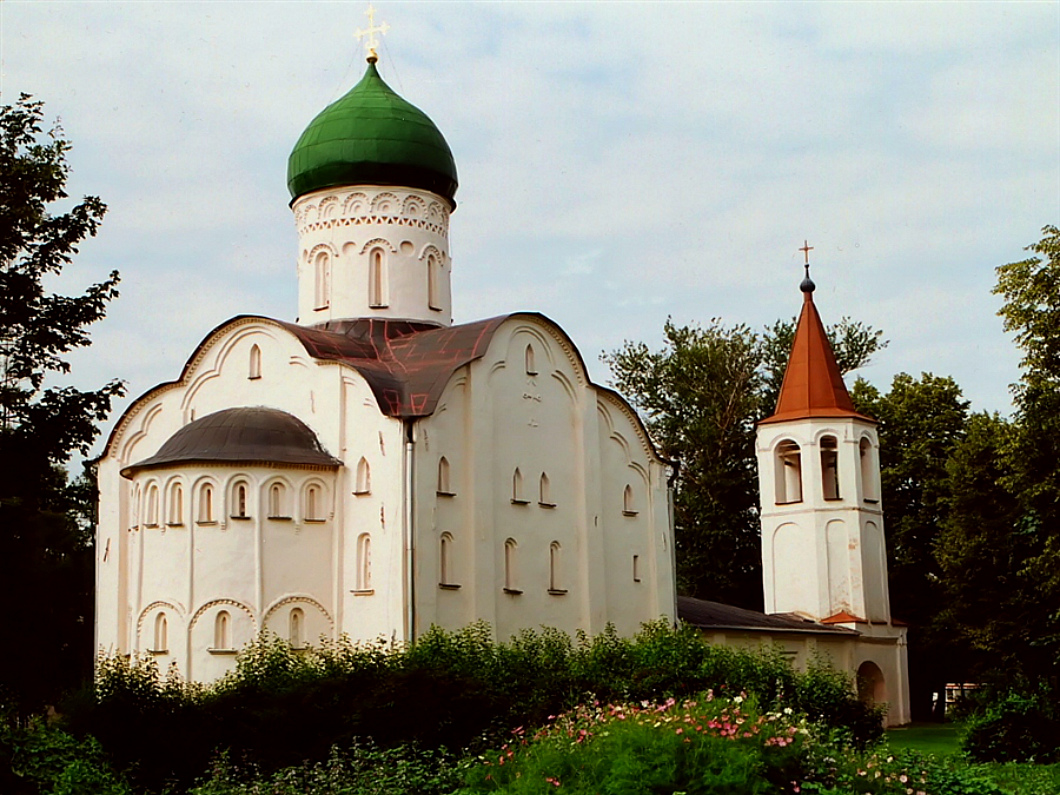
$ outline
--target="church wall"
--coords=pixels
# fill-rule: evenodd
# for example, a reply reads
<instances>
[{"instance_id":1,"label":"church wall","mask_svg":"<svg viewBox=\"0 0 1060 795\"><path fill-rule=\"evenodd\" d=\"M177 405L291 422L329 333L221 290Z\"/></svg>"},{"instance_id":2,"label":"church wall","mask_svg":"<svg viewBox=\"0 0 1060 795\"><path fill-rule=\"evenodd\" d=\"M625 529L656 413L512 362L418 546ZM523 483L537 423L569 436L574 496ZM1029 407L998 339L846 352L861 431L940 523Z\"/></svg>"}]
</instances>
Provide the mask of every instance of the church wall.
<instances>
[{"instance_id":1,"label":"church wall","mask_svg":"<svg viewBox=\"0 0 1060 795\"><path fill-rule=\"evenodd\" d=\"M487 355L455 374L432 417L417 422L416 481L417 632L423 632L432 622L453 630L479 618L490 622L498 638L506 638L525 627L550 626L566 631L600 632L609 620L627 634L635 631L643 621L674 613L671 550L662 542L668 533L664 466L649 458L638 430L613 398L599 399L572 350L543 321L517 316L496 331ZM439 461L444 454L450 469L450 494L438 494ZM441 584L441 535L447 535L450 581ZM637 509L624 514L624 487L631 483ZM637 554L640 583L633 582L633 554ZM600 412L607 414L606 432L600 431Z\"/></svg>"},{"instance_id":2,"label":"church wall","mask_svg":"<svg viewBox=\"0 0 1060 795\"><path fill-rule=\"evenodd\" d=\"M451 325L450 260L448 253L449 206L441 197L426 191L388 186L355 186L320 190L298 198L292 205L299 237L298 279L299 289L299 322L307 326L329 320L362 317L413 319L445 325ZM431 278L428 272L433 257L435 273ZM434 283L433 295L429 295L432 278Z\"/></svg>"},{"instance_id":3,"label":"church wall","mask_svg":"<svg viewBox=\"0 0 1060 795\"><path fill-rule=\"evenodd\" d=\"M350 476L345 471L281 471L265 467L237 470L188 467L177 473L140 472L135 483L120 477L120 468L153 455L170 436L191 420L231 406L268 406L287 411L309 424L327 450L345 460L362 448L370 458L378 447L381 427L390 428L393 446L400 458L400 422L382 417L366 384L356 372L335 364L319 364L308 357L299 341L267 321L239 318L207 339L180 383L161 387L135 404L120 424L100 465L101 502L98 538L97 641L102 648L118 653L141 647L138 624L143 608L159 599L177 602L189 617L185 632L193 635L191 650L205 648L193 638L196 633L210 634L190 617L211 599L229 599L240 606L232 616L232 632L256 632L270 603L300 594L320 605L326 619L306 609L305 632L319 634L322 621L333 634L346 603L341 596L349 591L344 552L351 529L343 521L348 512L355 527L366 519L350 506L365 498L344 487ZM250 520L234 519L222 512L236 474L247 475ZM319 522L306 521L297 511L306 485L315 478L328 508ZM217 524L195 522L198 492L203 478L213 478L218 511ZM182 526L167 525L164 502L170 477L178 476L183 483L184 519ZM282 481L292 508L290 520L267 517L268 486ZM142 504L148 479L156 477L162 498L156 528L146 528ZM223 652L202 660L176 660L183 673L195 667L212 677L232 664ZM382 465L376 469L373 492L380 502L360 512L374 514L377 525L388 480ZM370 623L371 637L392 633L394 621L381 619ZM398 507L402 496L393 477L387 502ZM393 507L391 524L400 525L400 509ZM402 615L399 606L386 612ZM400 556L383 554L384 562Z\"/></svg>"},{"instance_id":4,"label":"church wall","mask_svg":"<svg viewBox=\"0 0 1060 795\"><path fill-rule=\"evenodd\" d=\"M341 521L339 585L340 603L339 625L353 640L406 639L404 597L405 570L404 549L404 427L401 420L383 416L369 387L355 371L344 368L343 382L344 439L341 456L347 465L340 471Z\"/></svg>"}]
</instances>

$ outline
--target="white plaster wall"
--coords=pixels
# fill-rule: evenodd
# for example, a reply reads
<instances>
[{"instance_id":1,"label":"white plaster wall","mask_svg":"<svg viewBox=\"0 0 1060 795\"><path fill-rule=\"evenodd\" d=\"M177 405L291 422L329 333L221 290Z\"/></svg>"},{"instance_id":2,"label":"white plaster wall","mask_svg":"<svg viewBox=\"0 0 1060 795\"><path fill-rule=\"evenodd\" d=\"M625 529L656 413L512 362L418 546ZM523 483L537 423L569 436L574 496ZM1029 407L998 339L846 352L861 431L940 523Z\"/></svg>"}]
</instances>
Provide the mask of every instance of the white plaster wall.
<instances>
[{"instance_id":1,"label":"white plaster wall","mask_svg":"<svg viewBox=\"0 0 1060 795\"><path fill-rule=\"evenodd\" d=\"M325 189L306 194L292 204L299 238L298 269L298 296L299 322L308 326L330 320L369 317L415 320L449 326L452 321L451 279L452 264L448 250L449 204L431 192L400 187L353 186ZM369 298L369 258L372 248L384 249L387 272L383 291L385 306L373 306ZM328 300L321 302L317 288L317 256L324 252L330 263L330 287ZM427 261L432 251L439 259L438 299L433 308L428 301Z\"/></svg>"},{"instance_id":2,"label":"white plaster wall","mask_svg":"<svg viewBox=\"0 0 1060 795\"><path fill-rule=\"evenodd\" d=\"M381 416L367 383L349 367L309 359L301 344L280 326L262 319L237 319L203 342L179 382L161 386L137 401L120 422L99 467L101 491L97 570L97 643L112 654L146 650L140 627L144 609L156 601L171 603L185 617L184 648L171 641L170 657L185 675L207 681L221 675L234 663L231 653L203 653L212 640L213 620L200 611L215 612L230 602L234 634L241 644L255 635L273 606L293 597L305 598L306 638L345 630L357 638L391 637L401 627L400 578L392 578L387 566L400 565L400 554L382 547L376 552L384 570L377 583L395 583L396 593L377 592L379 610L350 610L353 575L348 563L349 535L360 531L383 506L399 525L401 422ZM347 470L279 470L267 467L185 467L178 470L141 472L131 481L120 477L119 469L153 455L169 437L190 421L222 409L241 406L267 406L292 413L311 427L329 453L354 464L365 454L374 462L371 495L353 495L353 478ZM135 495L142 501L148 482L157 481L162 491L175 476L184 482L184 522L170 526L162 504L158 527L146 528ZM234 475L247 476L250 520L232 519L225 502ZM266 489L274 481L289 487L291 520L273 519L265 515ZM309 481L321 487L327 509L322 522L307 522L297 507ZM215 484L216 525L196 523L198 487L206 478ZM254 345L261 351L261 378L250 378L250 352ZM381 447L387 437L396 455L386 458ZM177 638L177 625L171 622L170 638ZM387 474L387 460L398 474Z\"/></svg>"},{"instance_id":3,"label":"white plaster wall","mask_svg":"<svg viewBox=\"0 0 1060 795\"><path fill-rule=\"evenodd\" d=\"M876 435L872 424L852 418L840 419L819 418L761 425L758 430L757 447L760 492L762 503L763 579L766 612L796 612L818 621L842 611L882 621L889 620L886 597L886 557L883 552L882 513L879 503L864 501L859 444L862 438L868 438L873 446L873 477L878 480L875 455ZM777 504L775 448L787 439L796 442L801 449L802 502ZM838 443L838 474L839 499L824 499L821 463L821 438L834 435ZM866 524L872 522L879 531L879 543L865 556ZM870 591L876 595L871 612L866 599Z\"/></svg>"},{"instance_id":4,"label":"white plaster wall","mask_svg":"<svg viewBox=\"0 0 1060 795\"><path fill-rule=\"evenodd\" d=\"M498 329L485 356L458 372L450 382L434 415L416 423L416 582L417 632L435 623L453 629L481 618L491 623L498 638L506 638L526 627L551 626L567 631L599 632L609 620L628 635L647 619L674 615L673 578L665 486L665 468L647 446L643 434L619 401L601 394L588 380L577 355L564 336L547 321L531 316L515 316ZM439 583L441 533L453 536L452 587L442 588ZM452 496L437 494L438 463L442 454L449 460ZM505 540L516 541L514 578L505 590ZM633 482L640 511L623 516L623 488ZM550 545L559 543L556 582L550 582ZM513 493L513 474L518 467L524 486L519 501ZM633 583L632 554L640 554L641 583ZM550 493L541 501L540 477L547 473ZM532 346L535 372L527 372L526 346ZM607 415L606 432L600 432L601 415Z\"/></svg>"}]
</instances>

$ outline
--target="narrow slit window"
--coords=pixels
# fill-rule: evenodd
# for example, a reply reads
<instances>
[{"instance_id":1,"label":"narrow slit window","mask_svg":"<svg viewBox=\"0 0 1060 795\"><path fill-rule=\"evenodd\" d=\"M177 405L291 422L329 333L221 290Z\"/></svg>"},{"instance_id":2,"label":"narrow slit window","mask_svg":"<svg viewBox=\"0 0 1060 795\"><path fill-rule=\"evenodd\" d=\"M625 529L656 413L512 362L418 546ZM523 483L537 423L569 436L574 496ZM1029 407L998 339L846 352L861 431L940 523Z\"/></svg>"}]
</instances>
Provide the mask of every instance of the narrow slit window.
<instances>
[{"instance_id":1,"label":"narrow slit window","mask_svg":"<svg viewBox=\"0 0 1060 795\"><path fill-rule=\"evenodd\" d=\"M183 524L183 491L182 486L179 482L173 484L170 488L168 512L167 523L172 526L178 526Z\"/></svg>"},{"instance_id":2,"label":"narrow slit window","mask_svg":"<svg viewBox=\"0 0 1060 795\"><path fill-rule=\"evenodd\" d=\"M371 308L383 308L387 306L386 285L386 265L385 254L381 248L373 248L369 255L369 303Z\"/></svg>"},{"instance_id":3,"label":"narrow slit window","mask_svg":"<svg viewBox=\"0 0 1060 795\"><path fill-rule=\"evenodd\" d=\"M198 520L201 523L214 522L213 491L213 486L210 484L203 484L200 489L199 495Z\"/></svg>"},{"instance_id":4,"label":"narrow slit window","mask_svg":"<svg viewBox=\"0 0 1060 795\"><path fill-rule=\"evenodd\" d=\"M527 502L524 496L523 487L523 477L518 466L513 473L512 482L512 503L522 504Z\"/></svg>"},{"instance_id":5,"label":"narrow slit window","mask_svg":"<svg viewBox=\"0 0 1060 795\"><path fill-rule=\"evenodd\" d=\"M302 609L296 607L291 610L289 617L289 642L292 647L296 649L303 647L305 642L304 633L304 613Z\"/></svg>"},{"instance_id":6,"label":"narrow slit window","mask_svg":"<svg viewBox=\"0 0 1060 795\"><path fill-rule=\"evenodd\" d=\"M355 494L362 495L371 493L371 475L370 466L365 457L361 457L358 463L356 471L355 488Z\"/></svg>"},{"instance_id":7,"label":"narrow slit window","mask_svg":"<svg viewBox=\"0 0 1060 795\"><path fill-rule=\"evenodd\" d=\"M514 539L509 538L505 541L504 548L504 590L508 592L520 592L516 585L516 554L517 544Z\"/></svg>"},{"instance_id":8,"label":"narrow slit window","mask_svg":"<svg viewBox=\"0 0 1060 795\"><path fill-rule=\"evenodd\" d=\"M330 257L326 251L321 251L316 256L314 262L315 291L314 295L315 309L326 309L330 302L330 282L331 278Z\"/></svg>"},{"instance_id":9,"label":"narrow slit window","mask_svg":"<svg viewBox=\"0 0 1060 795\"><path fill-rule=\"evenodd\" d=\"M275 483L269 487L269 509L268 513L270 518L287 518L286 505L286 490L283 484Z\"/></svg>"},{"instance_id":10,"label":"narrow slit window","mask_svg":"<svg viewBox=\"0 0 1060 795\"><path fill-rule=\"evenodd\" d=\"M633 489L631 484L627 484L624 488L622 502L623 500L623 506L622 510L624 515L629 516L633 516L638 513L636 508Z\"/></svg>"},{"instance_id":11,"label":"narrow slit window","mask_svg":"<svg viewBox=\"0 0 1060 795\"><path fill-rule=\"evenodd\" d=\"M552 499L550 479L546 473L542 472L539 483L539 504L548 507L553 507L555 504Z\"/></svg>"},{"instance_id":12,"label":"narrow slit window","mask_svg":"<svg viewBox=\"0 0 1060 795\"><path fill-rule=\"evenodd\" d=\"M534 348L532 344L527 344L525 351L525 371L527 375L534 375L538 374L538 371L536 363L536 356Z\"/></svg>"},{"instance_id":13,"label":"narrow slit window","mask_svg":"<svg viewBox=\"0 0 1060 795\"><path fill-rule=\"evenodd\" d=\"M440 263L437 255L433 254L428 256L427 265L428 291L428 304L430 309L435 310L441 310L440 285Z\"/></svg>"},{"instance_id":14,"label":"narrow slit window","mask_svg":"<svg viewBox=\"0 0 1060 795\"><path fill-rule=\"evenodd\" d=\"M372 589L371 578L371 540L369 534L365 533L360 535L357 542L357 559L356 582L356 590L361 591L368 591Z\"/></svg>"},{"instance_id":15,"label":"narrow slit window","mask_svg":"<svg viewBox=\"0 0 1060 795\"><path fill-rule=\"evenodd\" d=\"M841 498L839 487L838 464L838 444L835 436L823 436L820 442L820 453L823 496L824 500L837 500Z\"/></svg>"},{"instance_id":16,"label":"narrow slit window","mask_svg":"<svg viewBox=\"0 0 1060 795\"><path fill-rule=\"evenodd\" d=\"M261 350L258 345L253 345L250 350L249 359L249 364L248 379L253 380L260 379L262 375L262 357Z\"/></svg>"},{"instance_id":17,"label":"narrow slit window","mask_svg":"<svg viewBox=\"0 0 1060 795\"><path fill-rule=\"evenodd\" d=\"M323 521L323 516L322 495L320 487L313 485L306 487L305 497L304 520L311 522L318 522Z\"/></svg>"},{"instance_id":18,"label":"narrow slit window","mask_svg":"<svg viewBox=\"0 0 1060 795\"><path fill-rule=\"evenodd\" d=\"M439 574L440 578L439 582L444 585L452 584L453 580L452 561L452 546L453 540L452 535L447 532L441 535L439 547Z\"/></svg>"},{"instance_id":19,"label":"narrow slit window","mask_svg":"<svg viewBox=\"0 0 1060 795\"><path fill-rule=\"evenodd\" d=\"M215 620L214 648L220 650L226 650L232 648L231 643L231 621L229 613L223 610L217 613Z\"/></svg>"},{"instance_id":20,"label":"narrow slit window","mask_svg":"<svg viewBox=\"0 0 1060 795\"><path fill-rule=\"evenodd\" d=\"M797 503L802 501L801 452L799 445L792 440L786 440L777 445L775 459L775 487L777 504Z\"/></svg>"},{"instance_id":21,"label":"narrow slit window","mask_svg":"<svg viewBox=\"0 0 1060 795\"><path fill-rule=\"evenodd\" d=\"M450 465L446 457L442 456L439 460L438 471L438 479L437 490L438 494L449 496L454 495L451 489L450 472Z\"/></svg>"},{"instance_id":22,"label":"narrow slit window","mask_svg":"<svg viewBox=\"0 0 1060 795\"><path fill-rule=\"evenodd\" d=\"M168 650L168 622L165 612L160 612L156 617L153 650L161 652Z\"/></svg>"},{"instance_id":23,"label":"narrow slit window","mask_svg":"<svg viewBox=\"0 0 1060 795\"><path fill-rule=\"evenodd\" d=\"M554 541L550 544L549 551L549 591L556 592L563 591L560 570L561 558L561 547L558 541Z\"/></svg>"},{"instance_id":24,"label":"narrow slit window","mask_svg":"<svg viewBox=\"0 0 1060 795\"><path fill-rule=\"evenodd\" d=\"M641 582L640 559L640 555L633 555L632 560L632 566L633 582Z\"/></svg>"},{"instance_id":25,"label":"narrow slit window","mask_svg":"<svg viewBox=\"0 0 1060 795\"><path fill-rule=\"evenodd\" d=\"M145 515L145 524L150 527L154 527L158 525L159 508L159 490L157 486L153 484L147 489L146 498L147 501Z\"/></svg>"},{"instance_id":26,"label":"narrow slit window","mask_svg":"<svg viewBox=\"0 0 1060 795\"><path fill-rule=\"evenodd\" d=\"M249 518L248 509L248 489L246 483L238 483L233 490L233 509L232 518L244 519Z\"/></svg>"}]
</instances>

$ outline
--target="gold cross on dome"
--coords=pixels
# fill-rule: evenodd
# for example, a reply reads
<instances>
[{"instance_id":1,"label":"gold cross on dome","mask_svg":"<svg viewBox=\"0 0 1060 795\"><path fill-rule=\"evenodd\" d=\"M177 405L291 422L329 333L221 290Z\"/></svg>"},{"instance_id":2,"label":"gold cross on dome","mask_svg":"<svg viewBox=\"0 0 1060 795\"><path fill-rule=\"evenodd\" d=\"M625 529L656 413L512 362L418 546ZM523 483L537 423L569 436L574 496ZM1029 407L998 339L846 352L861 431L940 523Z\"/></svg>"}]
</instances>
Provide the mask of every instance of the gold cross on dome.
<instances>
[{"instance_id":1,"label":"gold cross on dome","mask_svg":"<svg viewBox=\"0 0 1060 795\"><path fill-rule=\"evenodd\" d=\"M809 252L815 248L808 246L808 242L804 240L804 246L798 249L804 253L805 259L805 263L808 267L808 258Z\"/></svg>"},{"instance_id":2,"label":"gold cross on dome","mask_svg":"<svg viewBox=\"0 0 1060 795\"><path fill-rule=\"evenodd\" d=\"M358 41L367 36L368 62L373 63L378 62L378 56L376 50L379 44L376 34L385 34L389 29L389 25L383 21L377 26L374 21L375 10L370 3L365 13L369 20L369 26L363 30L359 29L355 31L355 35Z\"/></svg>"}]
</instances>

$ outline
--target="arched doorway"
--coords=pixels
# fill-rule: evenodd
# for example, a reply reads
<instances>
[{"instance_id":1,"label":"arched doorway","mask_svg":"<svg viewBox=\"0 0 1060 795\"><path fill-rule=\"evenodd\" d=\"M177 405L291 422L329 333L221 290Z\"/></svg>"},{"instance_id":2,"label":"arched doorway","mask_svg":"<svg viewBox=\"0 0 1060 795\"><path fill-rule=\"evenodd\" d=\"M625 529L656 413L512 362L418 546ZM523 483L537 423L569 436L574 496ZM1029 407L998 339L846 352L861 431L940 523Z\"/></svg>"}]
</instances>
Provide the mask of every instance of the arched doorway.
<instances>
[{"instance_id":1,"label":"arched doorway","mask_svg":"<svg viewBox=\"0 0 1060 795\"><path fill-rule=\"evenodd\" d=\"M871 707L887 703L887 694L884 676L878 665L871 661L861 663L857 671L857 689L860 700Z\"/></svg>"}]
</instances>

